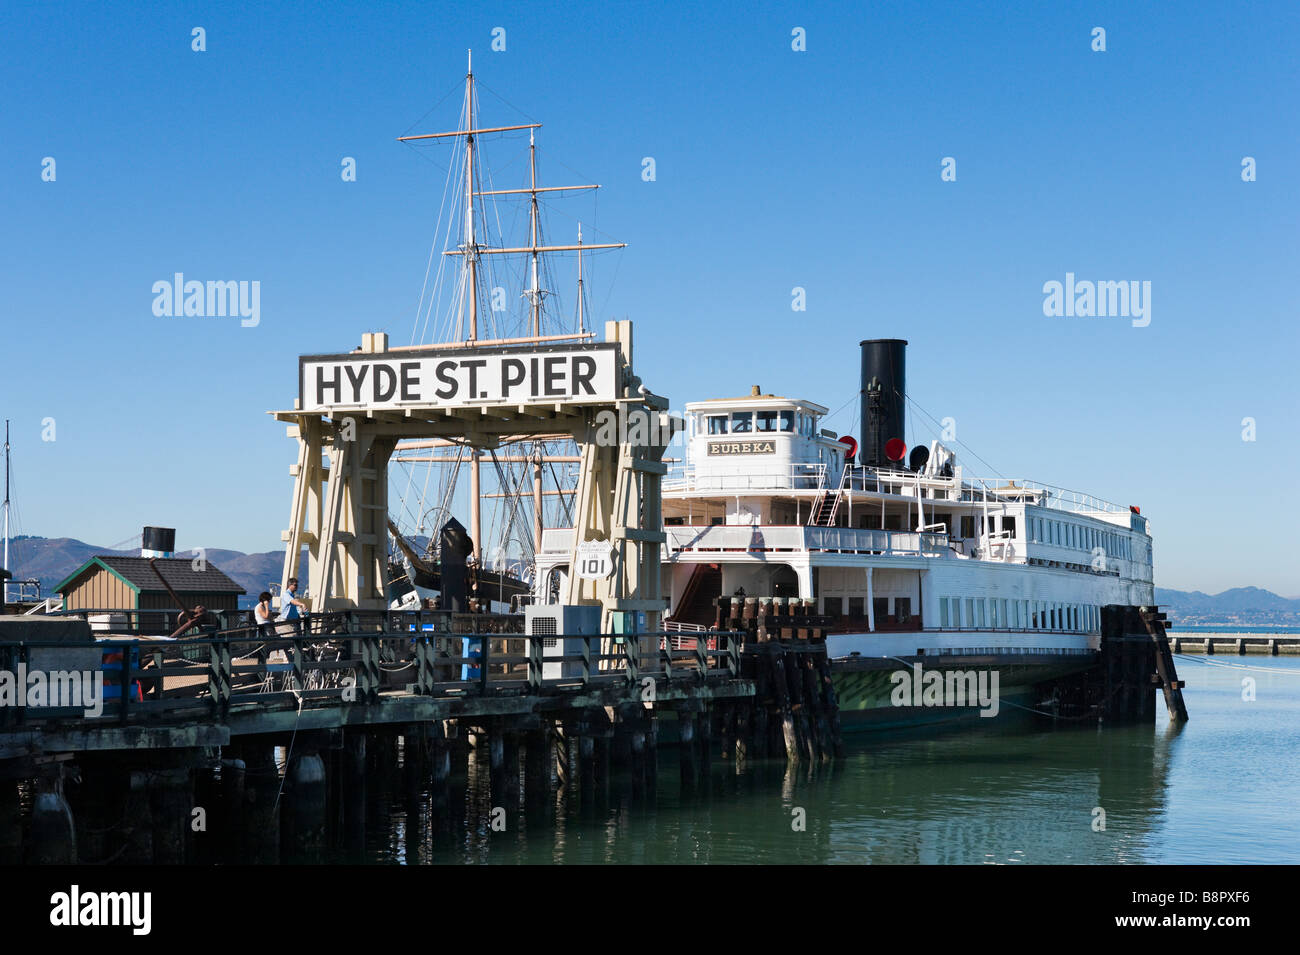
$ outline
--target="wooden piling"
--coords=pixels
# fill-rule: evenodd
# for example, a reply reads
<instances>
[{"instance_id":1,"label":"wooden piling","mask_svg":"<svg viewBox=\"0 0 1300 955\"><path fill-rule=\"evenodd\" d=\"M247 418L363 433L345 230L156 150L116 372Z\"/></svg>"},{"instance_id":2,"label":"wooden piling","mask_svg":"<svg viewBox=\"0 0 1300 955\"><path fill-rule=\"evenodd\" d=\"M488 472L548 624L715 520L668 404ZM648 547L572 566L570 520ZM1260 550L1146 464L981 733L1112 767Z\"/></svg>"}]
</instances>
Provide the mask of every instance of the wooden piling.
<instances>
[{"instance_id":1,"label":"wooden piling","mask_svg":"<svg viewBox=\"0 0 1300 955\"><path fill-rule=\"evenodd\" d=\"M531 823L541 822L546 816L551 797L551 758L552 750L550 738L551 727L545 725L541 728L530 731L524 739L524 803L526 819Z\"/></svg>"},{"instance_id":2,"label":"wooden piling","mask_svg":"<svg viewBox=\"0 0 1300 955\"><path fill-rule=\"evenodd\" d=\"M299 751L291 756L285 771L284 790L281 796L281 850L286 859L297 861L314 861L325 845L326 799L326 772L323 759L318 752Z\"/></svg>"},{"instance_id":3,"label":"wooden piling","mask_svg":"<svg viewBox=\"0 0 1300 955\"><path fill-rule=\"evenodd\" d=\"M18 864L22 857L23 841L21 821L19 817L19 794L16 780L0 777L0 864L5 866Z\"/></svg>"},{"instance_id":4,"label":"wooden piling","mask_svg":"<svg viewBox=\"0 0 1300 955\"><path fill-rule=\"evenodd\" d=\"M240 830L236 842L239 846L238 859L249 864L276 864L280 857L280 808L278 802L281 778L274 756L274 746L269 742L257 739L240 742L232 751L245 765L244 782L245 798L243 811L239 817Z\"/></svg>"},{"instance_id":5,"label":"wooden piling","mask_svg":"<svg viewBox=\"0 0 1300 955\"><path fill-rule=\"evenodd\" d=\"M61 767L55 767L55 771L37 778L30 819L25 854L25 863L33 865L75 865L78 861L75 827L70 806L64 797Z\"/></svg>"},{"instance_id":6,"label":"wooden piling","mask_svg":"<svg viewBox=\"0 0 1300 955\"><path fill-rule=\"evenodd\" d=\"M153 825L153 863L165 865L183 864L189 861L189 846L191 831L192 810L195 804L193 782L190 767L184 766L167 765L148 771L148 785Z\"/></svg>"},{"instance_id":7,"label":"wooden piling","mask_svg":"<svg viewBox=\"0 0 1300 955\"><path fill-rule=\"evenodd\" d=\"M367 736L364 732L349 730L345 733L340 761L340 777L339 784L343 805L343 837L341 842L350 853L359 852L364 848L367 816L366 810L367 790Z\"/></svg>"},{"instance_id":8,"label":"wooden piling","mask_svg":"<svg viewBox=\"0 0 1300 955\"><path fill-rule=\"evenodd\" d=\"M696 716L692 709L684 707L677 711L679 742L679 767L681 787L684 792L692 791L696 785L697 773Z\"/></svg>"}]
</instances>

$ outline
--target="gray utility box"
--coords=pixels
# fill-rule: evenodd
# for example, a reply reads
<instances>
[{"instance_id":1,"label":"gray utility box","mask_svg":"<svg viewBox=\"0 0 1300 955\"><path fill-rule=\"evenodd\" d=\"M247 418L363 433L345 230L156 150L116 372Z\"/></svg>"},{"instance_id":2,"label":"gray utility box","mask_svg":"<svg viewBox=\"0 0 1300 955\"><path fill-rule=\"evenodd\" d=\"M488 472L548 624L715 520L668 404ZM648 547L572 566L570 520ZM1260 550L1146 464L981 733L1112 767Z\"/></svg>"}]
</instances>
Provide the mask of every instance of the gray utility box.
<instances>
[{"instance_id":1,"label":"gray utility box","mask_svg":"<svg viewBox=\"0 0 1300 955\"><path fill-rule=\"evenodd\" d=\"M525 609L525 632L530 641L537 639L542 643L543 680L556 679L581 678L583 668L581 660L545 662L547 658L559 658L565 656L581 656L585 636L599 637L602 611L599 605L527 605ZM592 641L592 655L599 652L599 641ZM593 659L593 672L597 663Z\"/></svg>"}]
</instances>

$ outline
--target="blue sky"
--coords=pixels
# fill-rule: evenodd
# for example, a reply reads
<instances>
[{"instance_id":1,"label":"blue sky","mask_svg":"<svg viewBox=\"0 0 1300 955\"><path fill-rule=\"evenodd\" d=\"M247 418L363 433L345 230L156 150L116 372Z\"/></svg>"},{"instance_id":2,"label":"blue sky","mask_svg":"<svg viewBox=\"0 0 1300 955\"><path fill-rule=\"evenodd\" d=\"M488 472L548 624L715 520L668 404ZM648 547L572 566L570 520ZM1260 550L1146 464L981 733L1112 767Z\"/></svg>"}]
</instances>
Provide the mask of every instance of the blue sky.
<instances>
[{"instance_id":1,"label":"blue sky","mask_svg":"<svg viewBox=\"0 0 1300 955\"><path fill-rule=\"evenodd\" d=\"M16 501L24 532L115 544L149 523L178 527L180 545L272 550L287 517L294 446L264 411L293 403L297 354L349 350L371 329L409 340L443 188L443 171L394 137L455 126L458 94L420 119L463 79L466 48L474 47L484 122L539 121L545 179L603 183L598 203L575 199L590 225L630 247L592 262L595 317L636 321L638 373L678 409L687 401L763 388L842 408L857 395L857 341L871 336L909 339L909 394L935 418L954 417L969 471L1033 478L1140 507L1152 519L1158 585L1212 591L1250 583L1297 596L1289 504L1297 484L1297 201L1300 10L1295 4L996 3L700 4L678 10L656 3L316 5L269 10L233 4L170 4L149 11L92 4L8 4L0 8L0 248L4 350L0 412L13 420ZM156 318L151 286L175 274L261 282L261 321ZM1152 320L1044 317L1042 284L1070 272L1082 279L1151 281ZM357 158L357 182L341 181L341 157ZM942 157L957 159L957 181L940 181ZM856 431L853 403L830 425ZM806 288L807 312L791 311L793 287ZM192 27L206 29L207 51L191 51ZM1256 158L1257 182L1241 181L1244 156ZM506 29L506 51L490 51L493 27ZM42 158L55 157L57 180L41 181ZM792 28L806 29L807 51L791 50ZM1096 26L1106 29L1106 52L1090 49ZM656 181L641 179L644 156L656 159ZM1244 417L1256 419L1256 441L1241 440ZM56 419L56 441L41 441L44 418ZM914 440L932 436L916 414Z\"/></svg>"}]
</instances>

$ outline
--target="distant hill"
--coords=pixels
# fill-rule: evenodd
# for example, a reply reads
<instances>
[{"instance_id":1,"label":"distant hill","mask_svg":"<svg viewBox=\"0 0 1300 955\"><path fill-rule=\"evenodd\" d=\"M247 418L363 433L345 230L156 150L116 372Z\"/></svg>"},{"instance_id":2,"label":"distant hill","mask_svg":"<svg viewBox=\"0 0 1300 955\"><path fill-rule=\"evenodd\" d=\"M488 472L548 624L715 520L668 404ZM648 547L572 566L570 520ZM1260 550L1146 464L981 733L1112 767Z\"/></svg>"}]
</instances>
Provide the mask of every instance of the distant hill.
<instances>
[{"instance_id":1,"label":"distant hill","mask_svg":"<svg viewBox=\"0 0 1300 955\"><path fill-rule=\"evenodd\" d=\"M1197 590L1189 592L1156 587L1155 602L1170 615L1171 621L1188 625L1221 624L1300 626L1300 598L1286 598L1257 587L1236 587L1212 596ZM40 579L44 596L52 594L55 586L94 555L103 554L138 556L141 549L113 550L70 538L22 537L11 543L11 571L15 580L33 577ZM254 596L270 583L279 581L283 563L283 551L248 554L232 550L210 548L206 558ZM307 582L306 556L300 560L298 576ZM413 539L413 544L423 550L427 540L422 537ZM519 573L518 562L511 560L510 569Z\"/></svg>"},{"instance_id":2,"label":"distant hill","mask_svg":"<svg viewBox=\"0 0 1300 955\"><path fill-rule=\"evenodd\" d=\"M139 556L142 549L114 550L70 538L55 538L25 537L11 543L10 556L14 566L10 568L14 580L33 578L40 580L43 597L53 595L55 586L92 557L98 555ZM250 595L255 596L273 582L279 583L284 558L283 551L248 554L232 550L208 548L205 555L207 560L242 586ZM298 576L306 582L307 568L305 556L300 562ZM189 551L176 553L180 557L191 556Z\"/></svg>"},{"instance_id":3,"label":"distant hill","mask_svg":"<svg viewBox=\"0 0 1300 955\"><path fill-rule=\"evenodd\" d=\"M1209 625L1228 624L1266 626L1300 626L1300 598L1285 598L1266 590L1252 586L1233 588L1212 596L1199 591L1187 592L1155 587L1155 601L1169 616L1172 622L1193 625Z\"/></svg>"}]
</instances>

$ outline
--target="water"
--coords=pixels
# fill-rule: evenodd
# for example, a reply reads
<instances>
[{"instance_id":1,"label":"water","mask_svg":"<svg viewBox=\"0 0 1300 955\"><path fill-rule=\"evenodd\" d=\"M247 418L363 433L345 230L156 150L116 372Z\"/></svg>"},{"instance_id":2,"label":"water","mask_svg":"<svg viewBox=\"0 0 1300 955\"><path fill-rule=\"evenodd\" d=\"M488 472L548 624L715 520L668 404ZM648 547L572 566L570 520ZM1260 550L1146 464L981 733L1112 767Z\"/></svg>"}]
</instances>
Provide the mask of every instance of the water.
<instances>
[{"instance_id":1,"label":"water","mask_svg":"<svg viewBox=\"0 0 1300 955\"><path fill-rule=\"evenodd\" d=\"M1156 726L1105 729L1016 721L935 736L847 737L848 757L832 765L788 770L783 760L754 761L740 770L717 759L694 795L682 796L675 748L662 747L654 796L637 802L613 782L608 806L582 814L571 800L555 797L546 824L527 828L521 814L506 814L506 832L492 832L486 782L474 768L461 819L447 831L431 831L424 798L410 811L400 803L379 802L363 858L376 863L944 863L977 864L1095 863L1292 863L1300 861L1300 819L1292 805L1300 785L1300 659L1283 657L1206 657L1179 655L1177 662L1191 719L1185 726L1171 727L1159 702ZM1254 680L1254 701L1243 700L1243 678ZM1096 830L1097 810L1104 810L1105 831Z\"/></svg>"}]
</instances>

